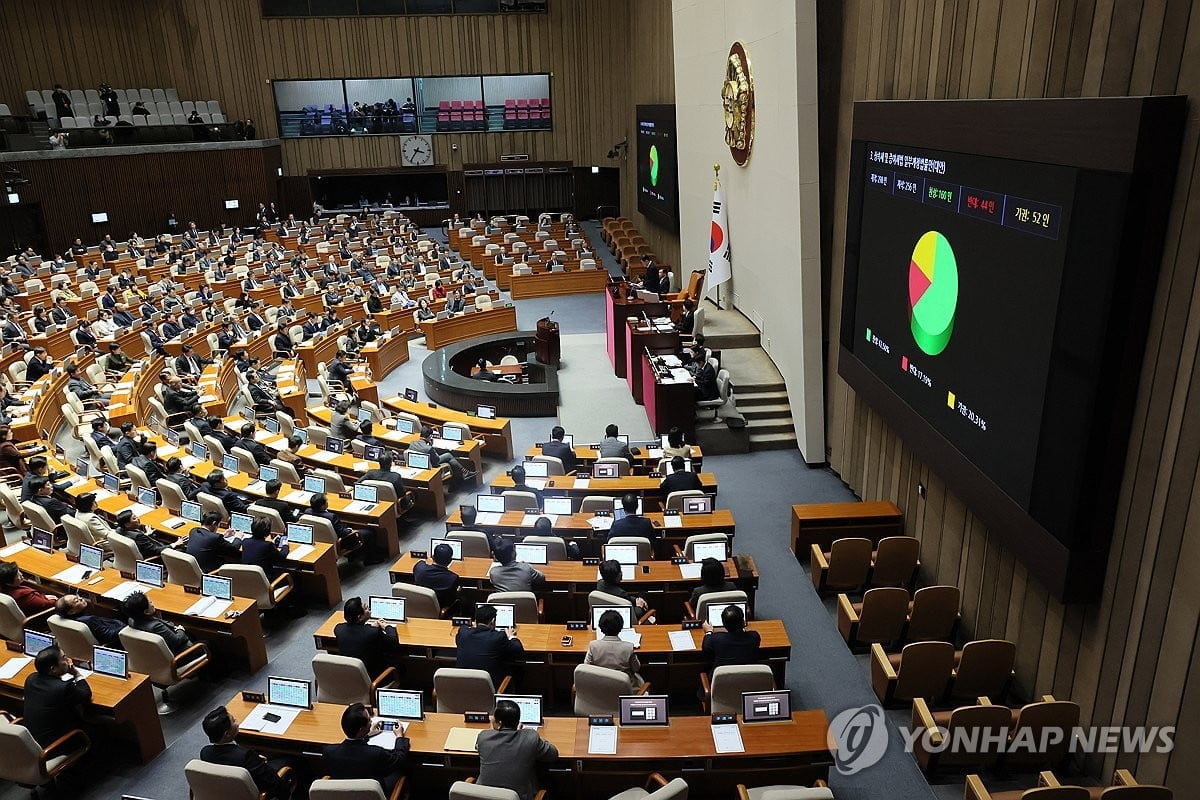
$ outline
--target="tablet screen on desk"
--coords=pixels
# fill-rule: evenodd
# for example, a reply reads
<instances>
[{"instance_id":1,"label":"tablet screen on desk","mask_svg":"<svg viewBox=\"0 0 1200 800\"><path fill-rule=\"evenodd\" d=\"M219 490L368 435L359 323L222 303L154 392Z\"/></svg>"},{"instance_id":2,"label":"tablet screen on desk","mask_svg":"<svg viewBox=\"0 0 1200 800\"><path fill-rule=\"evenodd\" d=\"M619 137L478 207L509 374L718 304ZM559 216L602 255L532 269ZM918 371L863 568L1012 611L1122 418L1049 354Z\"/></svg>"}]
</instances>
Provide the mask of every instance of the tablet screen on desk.
<instances>
[{"instance_id":1,"label":"tablet screen on desk","mask_svg":"<svg viewBox=\"0 0 1200 800\"><path fill-rule=\"evenodd\" d=\"M51 635L27 629L23 629L23 648L26 655L35 657L42 650L55 644L55 638Z\"/></svg>"},{"instance_id":2,"label":"tablet screen on desk","mask_svg":"<svg viewBox=\"0 0 1200 800\"><path fill-rule=\"evenodd\" d=\"M102 568L103 552L102 548L90 545L79 544L79 563L91 570L98 570Z\"/></svg>"},{"instance_id":3,"label":"tablet screen on desk","mask_svg":"<svg viewBox=\"0 0 1200 800\"><path fill-rule=\"evenodd\" d=\"M418 690L381 689L377 689L377 712L380 717L411 720L423 720L423 693Z\"/></svg>"},{"instance_id":4,"label":"tablet screen on desk","mask_svg":"<svg viewBox=\"0 0 1200 800\"><path fill-rule=\"evenodd\" d=\"M487 419L491 420L496 418L496 409L494 406L486 405L477 405L476 415L481 419Z\"/></svg>"},{"instance_id":5,"label":"tablet screen on desk","mask_svg":"<svg viewBox=\"0 0 1200 800\"><path fill-rule=\"evenodd\" d=\"M619 465L612 463L606 463L598 462L593 465L593 477L598 478L619 478Z\"/></svg>"},{"instance_id":6,"label":"tablet screen on desk","mask_svg":"<svg viewBox=\"0 0 1200 800\"><path fill-rule=\"evenodd\" d=\"M192 456L198 460L205 461L208 459L208 450L207 446L199 442L192 442L190 445L190 451Z\"/></svg>"},{"instance_id":7,"label":"tablet screen on desk","mask_svg":"<svg viewBox=\"0 0 1200 800\"><path fill-rule=\"evenodd\" d=\"M278 468L264 465L259 467L259 471L258 475L259 479L265 482L278 479Z\"/></svg>"},{"instance_id":8,"label":"tablet screen on desk","mask_svg":"<svg viewBox=\"0 0 1200 800\"><path fill-rule=\"evenodd\" d=\"M463 442L463 430L456 426L443 426L441 430L441 438L454 442Z\"/></svg>"},{"instance_id":9,"label":"tablet screen on desk","mask_svg":"<svg viewBox=\"0 0 1200 800\"><path fill-rule=\"evenodd\" d=\"M290 542L297 544L311 545L314 541L314 529L312 525L297 523L287 523L286 530L286 535Z\"/></svg>"},{"instance_id":10,"label":"tablet screen on desk","mask_svg":"<svg viewBox=\"0 0 1200 800\"><path fill-rule=\"evenodd\" d=\"M712 497L709 495L693 496L683 498L682 507L683 514L708 514L712 513Z\"/></svg>"},{"instance_id":11,"label":"tablet screen on desk","mask_svg":"<svg viewBox=\"0 0 1200 800\"><path fill-rule=\"evenodd\" d=\"M362 484L356 484L353 488L353 498L355 501L371 503L373 504L378 502L378 487Z\"/></svg>"},{"instance_id":12,"label":"tablet screen on desk","mask_svg":"<svg viewBox=\"0 0 1200 800\"><path fill-rule=\"evenodd\" d=\"M231 528L238 533L250 534L253 522L253 517L249 514L236 512L231 515Z\"/></svg>"},{"instance_id":13,"label":"tablet screen on desk","mask_svg":"<svg viewBox=\"0 0 1200 800\"><path fill-rule=\"evenodd\" d=\"M402 417L394 418L395 424L395 429L399 432L406 434L411 434L415 432L415 423L410 419Z\"/></svg>"},{"instance_id":14,"label":"tablet screen on desk","mask_svg":"<svg viewBox=\"0 0 1200 800\"><path fill-rule=\"evenodd\" d=\"M201 591L202 595L228 601L233 599L232 586L232 579L228 577L206 574L202 576L201 587Z\"/></svg>"},{"instance_id":15,"label":"tablet screen on desk","mask_svg":"<svg viewBox=\"0 0 1200 800\"><path fill-rule=\"evenodd\" d=\"M534 543L517 543L515 546L515 555L517 561L529 564L540 565L544 565L548 563L548 550L546 544Z\"/></svg>"},{"instance_id":16,"label":"tablet screen on desk","mask_svg":"<svg viewBox=\"0 0 1200 800\"><path fill-rule=\"evenodd\" d=\"M154 507L158 505L158 499L156 490L149 487L139 486L137 489L137 502L143 505Z\"/></svg>"},{"instance_id":17,"label":"tablet screen on desk","mask_svg":"<svg viewBox=\"0 0 1200 800\"><path fill-rule=\"evenodd\" d=\"M305 709L311 709L312 705L311 696L311 681L272 676L269 676L267 690L268 703L272 705L279 705Z\"/></svg>"},{"instance_id":18,"label":"tablet screen on desk","mask_svg":"<svg viewBox=\"0 0 1200 800\"><path fill-rule=\"evenodd\" d=\"M779 690L748 692L743 692L743 723L787 721L791 720L790 689Z\"/></svg>"},{"instance_id":19,"label":"tablet screen on desk","mask_svg":"<svg viewBox=\"0 0 1200 800\"><path fill-rule=\"evenodd\" d=\"M165 584L164 566L146 561L135 561L135 581L139 583L146 584L158 588L162 588Z\"/></svg>"},{"instance_id":20,"label":"tablet screen on desk","mask_svg":"<svg viewBox=\"0 0 1200 800\"><path fill-rule=\"evenodd\" d=\"M697 542L692 545L693 549L693 563L699 563L708 558L712 558L723 563L727 558L727 543L723 541L713 541L711 542Z\"/></svg>"},{"instance_id":21,"label":"tablet screen on desk","mask_svg":"<svg viewBox=\"0 0 1200 800\"><path fill-rule=\"evenodd\" d=\"M505 502L502 495L488 494L477 494L476 508L478 512L499 513L503 513L505 509Z\"/></svg>"},{"instance_id":22,"label":"tablet screen on desk","mask_svg":"<svg viewBox=\"0 0 1200 800\"><path fill-rule=\"evenodd\" d=\"M127 653L121 650L108 648L97 645L93 647L92 667L95 672L112 677L123 679L128 678L127 661Z\"/></svg>"},{"instance_id":23,"label":"tablet screen on desk","mask_svg":"<svg viewBox=\"0 0 1200 800\"><path fill-rule=\"evenodd\" d=\"M520 721L521 725L537 727L543 725L542 702L541 695L496 694L496 701L508 700L516 704L520 710Z\"/></svg>"},{"instance_id":24,"label":"tablet screen on desk","mask_svg":"<svg viewBox=\"0 0 1200 800\"><path fill-rule=\"evenodd\" d=\"M623 726L664 726L669 724L668 696L664 695L647 695L643 696L619 696L620 724Z\"/></svg>"},{"instance_id":25,"label":"tablet screen on desk","mask_svg":"<svg viewBox=\"0 0 1200 800\"><path fill-rule=\"evenodd\" d=\"M515 627L515 605L506 603L490 603L497 612L495 623L496 629L503 629Z\"/></svg>"},{"instance_id":26,"label":"tablet screen on desk","mask_svg":"<svg viewBox=\"0 0 1200 800\"><path fill-rule=\"evenodd\" d=\"M603 546L603 556L605 560L614 560L623 565L635 565L639 562L638 551L638 545L632 544L628 545L624 544L611 544Z\"/></svg>"},{"instance_id":27,"label":"tablet screen on desk","mask_svg":"<svg viewBox=\"0 0 1200 800\"><path fill-rule=\"evenodd\" d=\"M397 622L405 622L405 599L401 597L381 596L368 596L368 603L371 616L379 619Z\"/></svg>"},{"instance_id":28,"label":"tablet screen on desk","mask_svg":"<svg viewBox=\"0 0 1200 800\"><path fill-rule=\"evenodd\" d=\"M317 476L305 476L303 483L303 490L307 492L318 494L324 493L326 487L324 478Z\"/></svg>"},{"instance_id":29,"label":"tablet screen on desk","mask_svg":"<svg viewBox=\"0 0 1200 800\"><path fill-rule=\"evenodd\" d=\"M707 615L709 624L715 628L723 628L724 624L722 619L722 615L725 608L732 605L740 607L746 620L749 620L748 608L748 604L744 602L736 602L732 603L711 603L707 604Z\"/></svg>"},{"instance_id":30,"label":"tablet screen on desk","mask_svg":"<svg viewBox=\"0 0 1200 800\"><path fill-rule=\"evenodd\" d=\"M631 629L633 625L632 607L628 605L596 605L591 607L592 623L592 628L598 630L600 617L607 611L615 611L621 615L623 624L623 629Z\"/></svg>"},{"instance_id":31,"label":"tablet screen on desk","mask_svg":"<svg viewBox=\"0 0 1200 800\"><path fill-rule=\"evenodd\" d=\"M568 515L572 514L572 500L568 497L546 497L543 502L543 510L545 514L562 515Z\"/></svg>"},{"instance_id":32,"label":"tablet screen on desk","mask_svg":"<svg viewBox=\"0 0 1200 800\"><path fill-rule=\"evenodd\" d=\"M522 465L525 471L527 477L544 478L548 477L548 463L540 461L524 461Z\"/></svg>"},{"instance_id":33,"label":"tablet screen on desk","mask_svg":"<svg viewBox=\"0 0 1200 800\"><path fill-rule=\"evenodd\" d=\"M462 560L462 541L450 538L431 538L430 551L431 555L438 545L445 544L451 548L453 560Z\"/></svg>"},{"instance_id":34,"label":"tablet screen on desk","mask_svg":"<svg viewBox=\"0 0 1200 800\"><path fill-rule=\"evenodd\" d=\"M200 522L202 518L202 507L198 502L190 501L182 501L180 515L186 520L193 522Z\"/></svg>"},{"instance_id":35,"label":"tablet screen on desk","mask_svg":"<svg viewBox=\"0 0 1200 800\"><path fill-rule=\"evenodd\" d=\"M418 453L410 451L406 451L406 462L408 467L412 469L426 470L431 468L431 461L428 453Z\"/></svg>"},{"instance_id":36,"label":"tablet screen on desk","mask_svg":"<svg viewBox=\"0 0 1200 800\"><path fill-rule=\"evenodd\" d=\"M227 472L235 474L239 473L240 464L239 459L234 454L225 454L222 458L222 469Z\"/></svg>"}]
</instances>

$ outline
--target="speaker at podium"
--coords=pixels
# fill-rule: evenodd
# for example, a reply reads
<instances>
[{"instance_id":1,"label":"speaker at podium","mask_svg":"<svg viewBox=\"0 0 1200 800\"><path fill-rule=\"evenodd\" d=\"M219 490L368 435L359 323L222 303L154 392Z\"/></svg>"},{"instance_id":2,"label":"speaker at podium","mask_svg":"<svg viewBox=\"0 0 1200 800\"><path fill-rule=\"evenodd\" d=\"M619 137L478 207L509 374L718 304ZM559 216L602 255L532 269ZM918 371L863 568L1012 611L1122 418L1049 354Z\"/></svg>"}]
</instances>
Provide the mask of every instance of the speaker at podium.
<instances>
[{"instance_id":1,"label":"speaker at podium","mask_svg":"<svg viewBox=\"0 0 1200 800\"><path fill-rule=\"evenodd\" d=\"M537 321L534 342L534 351L535 359L540 363L558 367L560 362L560 339L559 324L552 319L554 311L549 315Z\"/></svg>"}]
</instances>

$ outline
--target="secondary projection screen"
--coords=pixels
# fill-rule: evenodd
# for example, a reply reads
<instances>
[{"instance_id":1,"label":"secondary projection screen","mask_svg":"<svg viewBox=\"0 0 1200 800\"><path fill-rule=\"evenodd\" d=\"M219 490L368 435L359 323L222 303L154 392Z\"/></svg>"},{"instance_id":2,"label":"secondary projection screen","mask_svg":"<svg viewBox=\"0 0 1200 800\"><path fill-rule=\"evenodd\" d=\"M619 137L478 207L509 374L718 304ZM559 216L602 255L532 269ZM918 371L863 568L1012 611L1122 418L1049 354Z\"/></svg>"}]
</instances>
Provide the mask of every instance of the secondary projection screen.
<instances>
[{"instance_id":1,"label":"secondary projection screen","mask_svg":"<svg viewBox=\"0 0 1200 800\"><path fill-rule=\"evenodd\" d=\"M679 221L678 204L678 168L675 105L639 105L636 109L637 128L634 146L637 160L638 210L669 230L678 230Z\"/></svg>"}]
</instances>

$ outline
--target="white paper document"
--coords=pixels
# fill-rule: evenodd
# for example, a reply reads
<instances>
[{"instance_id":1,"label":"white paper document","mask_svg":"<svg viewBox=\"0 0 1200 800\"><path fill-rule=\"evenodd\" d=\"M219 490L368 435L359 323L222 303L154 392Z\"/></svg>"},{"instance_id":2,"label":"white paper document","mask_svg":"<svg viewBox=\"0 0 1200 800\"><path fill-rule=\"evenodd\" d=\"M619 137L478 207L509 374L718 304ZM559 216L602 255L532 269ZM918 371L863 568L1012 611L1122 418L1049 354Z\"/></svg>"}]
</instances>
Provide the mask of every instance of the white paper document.
<instances>
[{"instance_id":1,"label":"white paper document","mask_svg":"<svg viewBox=\"0 0 1200 800\"><path fill-rule=\"evenodd\" d=\"M63 583L76 584L80 583L91 575L95 571L90 568L81 564L76 564L62 571L53 576L55 580Z\"/></svg>"},{"instance_id":2,"label":"white paper document","mask_svg":"<svg viewBox=\"0 0 1200 800\"><path fill-rule=\"evenodd\" d=\"M305 558L316 549L311 545L303 544L298 545L289 546L287 557L292 560L301 560Z\"/></svg>"},{"instance_id":3,"label":"white paper document","mask_svg":"<svg viewBox=\"0 0 1200 800\"><path fill-rule=\"evenodd\" d=\"M526 513L521 523L523 527L532 527L538 518L543 517L549 519L552 525L556 524L558 515L554 514L532 514Z\"/></svg>"},{"instance_id":4,"label":"white paper document","mask_svg":"<svg viewBox=\"0 0 1200 800\"><path fill-rule=\"evenodd\" d=\"M585 489L589 487L590 483L590 478L575 478L573 484L574 488Z\"/></svg>"},{"instance_id":5,"label":"white paper document","mask_svg":"<svg viewBox=\"0 0 1200 800\"><path fill-rule=\"evenodd\" d=\"M699 579L701 576L702 564L697 563L679 564L678 567L682 578L688 580Z\"/></svg>"},{"instance_id":6,"label":"white paper document","mask_svg":"<svg viewBox=\"0 0 1200 800\"><path fill-rule=\"evenodd\" d=\"M609 530L614 522L613 517L609 516L604 517L595 516L588 518L587 522L594 530Z\"/></svg>"},{"instance_id":7,"label":"white paper document","mask_svg":"<svg viewBox=\"0 0 1200 800\"><path fill-rule=\"evenodd\" d=\"M589 735L588 754L615 755L617 751L617 740L618 728L614 725L594 725L589 728Z\"/></svg>"},{"instance_id":8,"label":"white paper document","mask_svg":"<svg viewBox=\"0 0 1200 800\"><path fill-rule=\"evenodd\" d=\"M257 706L239 725L243 729L277 735L285 733L290 725L299 714L300 709L288 707L262 704ZM279 718L275 721L271 721L267 718L268 714Z\"/></svg>"},{"instance_id":9,"label":"white paper document","mask_svg":"<svg viewBox=\"0 0 1200 800\"><path fill-rule=\"evenodd\" d=\"M0 556L7 558L29 547L29 545L23 542L19 542L0 550Z\"/></svg>"},{"instance_id":10,"label":"white paper document","mask_svg":"<svg viewBox=\"0 0 1200 800\"><path fill-rule=\"evenodd\" d=\"M642 639L642 635L635 631L627 628L621 630L618 634L618 638L624 641L632 644L636 647L640 647ZM602 631L597 630L597 640L604 635Z\"/></svg>"},{"instance_id":11,"label":"white paper document","mask_svg":"<svg viewBox=\"0 0 1200 800\"><path fill-rule=\"evenodd\" d=\"M12 658L0 666L0 679L7 680L11 679L22 670L25 666L33 661L33 657L24 656Z\"/></svg>"},{"instance_id":12,"label":"white paper document","mask_svg":"<svg viewBox=\"0 0 1200 800\"><path fill-rule=\"evenodd\" d=\"M135 517L139 518L150 513L155 510L155 507L139 503L135 503L128 509L133 511Z\"/></svg>"},{"instance_id":13,"label":"white paper document","mask_svg":"<svg viewBox=\"0 0 1200 800\"><path fill-rule=\"evenodd\" d=\"M735 724L711 725L714 744L717 753L721 754L745 752L739 726Z\"/></svg>"},{"instance_id":14,"label":"white paper document","mask_svg":"<svg viewBox=\"0 0 1200 800\"><path fill-rule=\"evenodd\" d=\"M687 630L676 630L668 633L670 643L673 651L690 651L696 649L694 638L691 631Z\"/></svg>"},{"instance_id":15,"label":"white paper document","mask_svg":"<svg viewBox=\"0 0 1200 800\"><path fill-rule=\"evenodd\" d=\"M328 463L336 459L339 454L324 450L318 450L308 456L311 458L323 462Z\"/></svg>"},{"instance_id":16,"label":"white paper document","mask_svg":"<svg viewBox=\"0 0 1200 800\"><path fill-rule=\"evenodd\" d=\"M671 528L676 529L683 527L683 520L681 515L673 514L664 516L664 527L671 529Z\"/></svg>"},{"instance_id":17,"label":"white paper document","mask_svg":"<svg viewBox=\"0 0 1200 800\"><path fill-rule=\"evenodd\" d=\"M502 517L502 512L478 512L476 519L477 524L484 525L499 525Z\"/></svg>"},{"instance_id":18,"label":"white paper document","mask_svg":"<svg viewBox=\"0 0 1200 800\"><path fill-rule=\"evenodd\" d=\"M421 470L407 467L403 467L398 470L402 478L406 480L413 480L420 474ZM397 471L394 468L393 471Z\"/></svg>"},{"instance_id":19,"label":"white paper document","mask_svg":"<svg viewBox=\"0 0 1200 800\"><path fill-rule=\"evenodd\" d=\"M396 734L391 731L383 731L369 738L368 744L390 750L394 748L396 740Z\"/></svg>"},{"instance_id":20,"label":"white paper document","mask_svg":"<svg viewBox=\"0 0 1200 800\"><path fill-rule=\"evenodd\" d=\"M546 488L548 480L549 479L530 477L525 480L526 485L538 490L542 490Z\"/></svg>"},{"instance_id":21,"label":"white paper document","mask_svg":"<svg viewBox=\"0 0 1200 800\"><path fill-rule=\"evenodd\" d=\"M205 596L191 605L184 613L190 616L201 616L211 618L217 618L224 614L232 605L232 601L219 599L215 597Z\"/></svg>"},{"instance_id":22,"label":"white paper document","mask_svg":"<svg viewBox=\"0 0 1200 800\"><path fill-rule=\"evenodd\" d=\"M153 587L143 585L135 581L125 581L106 592L102 595L106 598L122 601L134 592L149 592Z\"/></svg>"},{"instance_id":23,"label":"white paper document","mask_svg":"<svg viewBox=\"0 0 1200 800\"><path fill-rule=\"evenodd\" d=\"M308 505L312 496L311 493L300 490L294 490L284 497L284 500L290 503L296 503Z\"/></svg>"},{"instance_id":24,"label":"white paper document","mask_svg":"<svg viewBox=\"0 0 1200 800\"><path fill-rule=\"evenodd\" d=\"M347 504L347 510L356 513L367 513L373 511L377 507L375 503L364 501L352 501Z\"/></svg>"}]
</instances>

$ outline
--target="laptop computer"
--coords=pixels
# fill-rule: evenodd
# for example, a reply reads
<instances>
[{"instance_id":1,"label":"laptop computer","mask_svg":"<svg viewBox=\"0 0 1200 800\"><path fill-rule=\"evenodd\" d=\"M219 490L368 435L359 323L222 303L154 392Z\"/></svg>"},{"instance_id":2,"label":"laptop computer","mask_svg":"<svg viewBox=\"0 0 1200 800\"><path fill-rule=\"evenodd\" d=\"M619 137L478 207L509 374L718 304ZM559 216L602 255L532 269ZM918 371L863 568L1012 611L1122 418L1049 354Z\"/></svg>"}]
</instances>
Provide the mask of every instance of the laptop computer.
<instances>
[{"instance_id":1,"label":"laptop computer","mask_svg":"<svg viewBox=\"0 0 1200 800\"><path fill-rule=\"evenodd\" d=\"M165 584L165 568L163 565L144 561L135 561L135 582L148 585L158 588L162 588Z\"/></svg>"}]
</instances>

